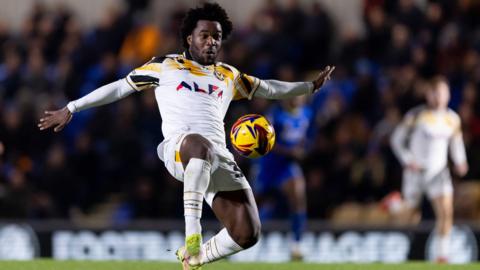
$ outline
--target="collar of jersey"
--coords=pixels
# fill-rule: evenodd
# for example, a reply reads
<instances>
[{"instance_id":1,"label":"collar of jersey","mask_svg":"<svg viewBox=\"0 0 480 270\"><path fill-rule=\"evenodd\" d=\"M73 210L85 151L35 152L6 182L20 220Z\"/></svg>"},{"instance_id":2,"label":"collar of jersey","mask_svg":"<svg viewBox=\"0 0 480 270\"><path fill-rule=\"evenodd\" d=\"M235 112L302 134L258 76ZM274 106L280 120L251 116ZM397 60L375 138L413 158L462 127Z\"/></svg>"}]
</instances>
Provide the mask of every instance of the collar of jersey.
<instances>
[{"instance_id":1,"label":"collar of jersey","mask_svg":"<svg viewBox=\"0 0 480 270\"><path fill-rule=\"evenodd\" d=\"M193 59L189 51L187 50L183 52L182 55L184 58L201 66L207 68L211 68L215 69L217 64L218 63L215 63L211 65L203 65L194 60Z\"/></svg>"}]
</instances>

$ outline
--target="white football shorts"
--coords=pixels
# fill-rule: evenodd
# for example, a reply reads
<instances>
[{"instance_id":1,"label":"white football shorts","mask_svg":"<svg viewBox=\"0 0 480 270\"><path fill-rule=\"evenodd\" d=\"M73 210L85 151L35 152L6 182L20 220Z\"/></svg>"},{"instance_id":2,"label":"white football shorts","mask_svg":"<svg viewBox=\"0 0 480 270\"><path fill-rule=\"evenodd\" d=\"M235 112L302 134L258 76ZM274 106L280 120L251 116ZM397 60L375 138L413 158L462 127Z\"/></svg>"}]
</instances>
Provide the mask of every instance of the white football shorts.
<instances>
[{"instance_id":1,"label":"white football shorts","mask_svg":"<svg viewBox=\"0 0 480 270\"><path fill-rule=\"evenodd\" d=\"M222 191L231 191L251 188L247 180L235 161L233 155L226 147L212 143L215 157L215 160L212 165L212 175L204 197L207 203L211 206L216 193ZM165 140L157 146L157 153L159 157L164 163L169 173L178 180L183 182L184 170L183 166L181 162L179 153L181 144L183 140L189 133L184 133Z\"/></svg>"},{"instance_id":2,"label":"white football shorts","mask_svg":"<svg viewBox=\"0 0 480 270\"><path fill-rule=\"evenodd\" d=\"M425 172L417 172L407 169L403 171L402 188L402 194L405 201L410 207L415 208L419 206L421 198L424 192L430 200L442 195L451 195L453 192L453 188L451 176L447 167L438 173L431 177L425 177Z\"/></svg>"}]
</instances>

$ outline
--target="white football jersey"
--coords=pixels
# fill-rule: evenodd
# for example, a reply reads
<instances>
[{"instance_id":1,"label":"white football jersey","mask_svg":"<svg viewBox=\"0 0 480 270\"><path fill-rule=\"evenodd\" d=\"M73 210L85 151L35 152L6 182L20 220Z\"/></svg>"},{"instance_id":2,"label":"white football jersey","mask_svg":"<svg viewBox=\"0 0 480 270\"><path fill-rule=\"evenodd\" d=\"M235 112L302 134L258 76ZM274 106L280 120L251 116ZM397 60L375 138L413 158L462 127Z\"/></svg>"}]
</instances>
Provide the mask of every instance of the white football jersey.
<instances>
[{"instance_id":1,"label":"white football jersey","mask_svg":"<svg viewBox=\"0 0 480 270\"><path fill-rule=\"evenodd\" d=\"M197 133L218 144L225 145L225 139L224 118L231 101L244 98L251 98L261 82L258 78L243 74L231 66L221 63L208 66L204 66L194 61L187 59L184 54L173 54L160 58L156 57L144 65L132 71L126 78L129 84L135 89L139 91L146 89L155 88L155 95L162 119L162 131L165 139L184 133Z\"/></svg>"},{"instance_id":2,"label":"white football jersey","mask_svg":"<svg viewBox=\"0 0 480 270\"><path fill-rule=\"evenodd\" d=\"M466 155L461 130L461 121L458 115L452 109L440 110L432 110L422 106L413 109L408 112L402 122L395 131L392 137L392 146L402 163L407 164L412 161L419 165L424 171L426 176L432 176L438 173L442 170L447 167L449 147L452 159L456 165L466 162Z\"/></svg>"}]
</instances>

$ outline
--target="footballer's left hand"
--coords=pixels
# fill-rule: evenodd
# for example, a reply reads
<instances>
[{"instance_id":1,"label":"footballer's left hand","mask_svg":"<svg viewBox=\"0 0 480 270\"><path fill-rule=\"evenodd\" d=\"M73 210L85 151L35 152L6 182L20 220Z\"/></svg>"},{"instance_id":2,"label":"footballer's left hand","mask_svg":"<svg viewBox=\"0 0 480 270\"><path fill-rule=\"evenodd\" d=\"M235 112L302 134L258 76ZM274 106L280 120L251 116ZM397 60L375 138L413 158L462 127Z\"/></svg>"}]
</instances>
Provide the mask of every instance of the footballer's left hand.
<instances>
[{"instance_id":1,"label":"footballer's left hand","mask_svg":"<svg viewBox=\"0 0 480 270\"><path fill-rule=\"evenodd\" d=\"M335 69L335 66L328 66L323 70L321 71L317 77L313 82L314 86L314 91L312 92L315 92L324 85L325 82L331 79L331 77L330 77L332 73Z\"/></svg>"}]
</instances>

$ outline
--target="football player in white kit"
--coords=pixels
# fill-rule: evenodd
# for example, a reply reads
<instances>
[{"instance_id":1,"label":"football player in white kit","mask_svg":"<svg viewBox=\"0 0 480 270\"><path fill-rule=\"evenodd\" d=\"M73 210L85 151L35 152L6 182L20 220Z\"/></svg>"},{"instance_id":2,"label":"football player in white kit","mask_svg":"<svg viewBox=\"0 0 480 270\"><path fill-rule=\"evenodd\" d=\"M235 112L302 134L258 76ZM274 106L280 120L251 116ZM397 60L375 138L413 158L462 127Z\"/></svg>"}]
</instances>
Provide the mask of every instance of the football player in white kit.
<instances>
[{"instance_id":1,"label":"football player in white kit","mask_svg":"<svg viewBox=\"0 0 480 270\"><path fill-rule=\"evenodd\" d=\"M449 87L446 80L441 77L435 77L426 92L427 104L410 110L405 116L403 120L395 130L391 138L391 144L394 152L403 166L402 199L398 193L392 193L384 199L384 204L394 216L405 220L412 219L418 215L417 209L424 192L432 204L436 216L435 241L436 245L435 250L436 261L440 263L448 263L449 245L449 237L453 221L453 190L451 177L448 168L448 152L454 164L454 172L463 177L467 172L468 168L462 135L460 118L454 111L448 108L448 104L450 97Z\"/></svg>"},{"instance_id":2,"label":"football player in white kit","mask_svg":"<svg viewBox=\"0 0 480 270\"><path fill-rule=\"evenodd\" d=\"M233 67L216 61L223 40L227 38L232 29L232 25L224 9L217 4L207 3L200 7L189 10L184 19L181 31L185 53L154 58L144 65L134 70L125 78L103 86L77 100L69 102L63 109L55 111L46 111L39 124L41 130L53 127L55 132L60 131L71 120L74 113L89 108L113 102L138 91L154 90L162 120L162 131L165 139L158 147L157 152L170 174L184 183L184 209L186 238L185 246L176 251L184 269L199 269L202 265L225 257L252 246L257 242L260 232L260 224L257 207L249 184L235 162L232 154L227 150L223 120L231 100L257 97L277 99L314 93L329 79L334 68L326 67L313 82L285 82L273 80L262 80L242 73ZM204 243L202 239L200 222L203 198L208 203L224 227L219 233Z\"/></svg>"}]
</instances>

